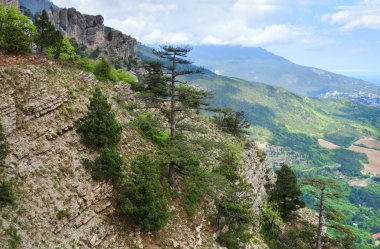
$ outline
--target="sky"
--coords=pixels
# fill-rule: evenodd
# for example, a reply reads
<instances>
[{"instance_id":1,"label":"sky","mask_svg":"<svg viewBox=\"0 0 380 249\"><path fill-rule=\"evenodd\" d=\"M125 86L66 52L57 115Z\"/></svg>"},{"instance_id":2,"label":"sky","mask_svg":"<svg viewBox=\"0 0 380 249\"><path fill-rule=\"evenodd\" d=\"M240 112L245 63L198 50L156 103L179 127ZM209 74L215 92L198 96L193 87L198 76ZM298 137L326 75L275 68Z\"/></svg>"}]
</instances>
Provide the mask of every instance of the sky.
<instances>
[{"instance_id":1,"label":"sky","mask_svg":"<svg viewBox=\"0 0 380 249\"><path fill-rule=\"evenodd\" d=\"M155 45L164 43L198 45L233 45L247 47L261 47L301 65L311 66L334 72L364 78L371 78L380 84L380 0L203 0L70 0L52 0L58 7L74 7L82 13L103 15L105 19L105 25L119 30L134 37L139 41L147 45Z\"/></svg>"}]
</instances>

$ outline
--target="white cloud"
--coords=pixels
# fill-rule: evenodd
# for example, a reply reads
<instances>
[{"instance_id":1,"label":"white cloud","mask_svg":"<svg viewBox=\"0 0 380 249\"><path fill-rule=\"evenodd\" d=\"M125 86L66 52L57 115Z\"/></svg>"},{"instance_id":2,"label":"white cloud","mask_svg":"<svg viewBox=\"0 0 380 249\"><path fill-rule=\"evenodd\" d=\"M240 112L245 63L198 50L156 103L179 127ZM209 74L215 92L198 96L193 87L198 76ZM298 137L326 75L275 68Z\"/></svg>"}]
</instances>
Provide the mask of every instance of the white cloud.
<instances>
[{"instance_id":1,"label":"white cloud","mask_svg":"<svg viewBox=\"0 0 380 249\"><path fill-rule=\"evenodd\" d=\"M146 44L169 43L207 44L226 45L226 44L248 46L263 46L268 44L309 41L313 39L313 34L307 26L288 23L283 22L295 11L294 6L309 4L302 0L190 0L167 0L163 1L149 0L110 0L106 1L96 0L52 0L57 4L64 7L73 6L83 13L96 14L100 11L105 18L105 24L135 37L140 41Z\"/></svg>"},{"instance_id":2,"label":"white cloud","mask_svg":"<svg viewBox=\"0 0 380 249\"><path fill-rule=\"evenodd\" d=\"M353 30L358 29L380 29L380 0L365 0L353 5L343 6L338 7L338 11L328 14L322 15L321 18L322 21L330 24L339 26L340 30L345 31Z\"/></svg>"}]
</instances>

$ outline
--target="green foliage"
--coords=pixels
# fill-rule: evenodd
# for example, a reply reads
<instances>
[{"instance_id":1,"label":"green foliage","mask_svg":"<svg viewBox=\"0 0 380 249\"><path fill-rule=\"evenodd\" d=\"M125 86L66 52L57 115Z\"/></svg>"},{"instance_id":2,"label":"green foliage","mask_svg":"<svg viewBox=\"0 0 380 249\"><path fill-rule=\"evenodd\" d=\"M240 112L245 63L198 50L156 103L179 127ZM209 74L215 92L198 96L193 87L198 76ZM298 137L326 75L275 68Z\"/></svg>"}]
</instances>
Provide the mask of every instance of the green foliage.
<instances>
[{"instance_id":1,"label":"green foliage","mask_svg":"<svg viewBox=\"0 0 380 249\"><path fill-rule=\"evenodd\" d=\"M74 48L74 52L81 58L88 58L89 56L87 49L87 48L84 44L80 44L74 39L76 38L70 38L70 42L71 44Z\"/></svg>"},{"instance_id":2,"label":"green foliage","mask_svg":"<svg viewBox=\"0 0 380 249\"><path fill-rule=\"evenodd\" d=\"M246 199L242 196L240 197L238 196L239 192L241 193L237 187L236 191L233 191L227 196L220 201L218 207L218 216L222 216L226 218L226 225L228 226L228 230L225 232L220 234L217 240L218 243L228 248L241 248L241 244L247 244L252 237L252 234L250 230L250 227L254 220L250 209L252 204Z\"/></svg>"},{"instance_id":3,"label":"green foliage","mask_svg":"<svg viewBox=\"0 0 380 249\"><path fill-rule=\"evenodd\" d=\"M262 210L261 209L260 218L262 229L265 234L273 235L275 231L277 231L278 226L281 226L283 223L281 216L277 209L270 203L265 203Z\"/></svg>"},{"instance_id":4,"label":"green foliage","mask_svg":"<svg viewBox=\"0 0 380 249\"><path fill-rule=\"evenodd\" d=\"M135 218L139 226L145 231L154 231L159 230L165 226L169 217L169 211L167 197L169 190L168 186L165 181L160 181L160 174L158 170L157 163L153 158L145 154L146 155L139 156L132 164L133 167L131 176L125 187L126 191L121 201L120 207L123 214Z\"/></svg>"},{"instance_id":5,"label":"green foliage","mask_svg":"<svg viewBox=\"0 0 380 249\"><path fill-rule=\"evenodd\" d=\"M197 181L198 179L193 177L185 176L183 179L184 188L185 188L184 198L184 202L186 210L189 216L192 217L196 214L197 207L199 203L203 197L206 191L205 186L206 183L202 181Z\"/></svg>"},{"instance_id":6,"label":"green foliage","mask_svg":"<svg viewBox=\"0 0 380 249\"><path fill-rule=\"evenodd\" d=\"M353 248L355 243L355 239L352 231L349 227L341 223L344 221L345 217L342 213L331 205L331 203L334 203L342 197L342 191L341 187L338 182L328 178L309 178L305 179L302 179L301 183L310 187L311 187L310 192L316 200L318 212L320 217L323 216L325 219L322 224L320 221L317 235L321 236L322 240L326 240L330 243L340 248ZM329 228L328 232L334 235L333 237L329 237L322 233L323 227ZM316 243L318 240L317 236Z\"/></svg>"},{"instance_id":7,"label":"green foliage","mask_svg":"<svg viewBox=\"0 0 380 249\"><path fill-rule=\"evenodd\" d=\"M285 220L289 220L292 216L293 212L301 208L305 207L305 203L300 199L302 193L298 185L297 178L291 168L282 162L280 170L276 171L277 177L276 183L275 183L273 191L271 193L271 200L276 204L281 216Z\"/></svg>"},{"instance_id":8,"label":"green foliage","mask_svg":"<svg viewBox=\"0 0 380 249\"><path fill-rule=\"evenodd\" d=\"M314 240L316 228L314 225L304 221L295 224L287 227L285 231L281 232L277 230L274 234L264 234L265 241L270 249L309 249L313 248L314 244Z\"/></svg>"},{"instance_id":9,"label":"green foliage","mask_svg":"<svg viewBox=\"0 0 380 249\"><path fill-rule=\"evenodd\" d=\"M95 71L96 66L97 62L94 60L89 59L85 57L82 57L78 59L77 62L76 62L79 68L88 72L90 72L94 73Z\"/></svg>"},{"instance_id":10,"label":"green foliage","mask_svg":"<svg viewBox=\"0 0 380 249\"><path fill-rule=\"evenodd\" d=\"M67 209L62 209L64 210L59 210L57 213L57 218L58 220L67 219L71 216L70 215Z\"/></svg>"},{"instance_id":11,"label":"green foliage","mask_svg":"<svg viewBox=\"0 0 380 249\"><path fill-rule=\"evenodd\" d=\"M115 77L118 80L116 81L120 81L131 84L131 85L136 84L136 81L134 77L130 74L124 70L120 69L114 71Z\"/></svg>"},{"instance_id":12,"label":"green foliage","mask_svg":"<svg viewBox=\"0 0 380 249\"><path fill-rule=\"evenodd\" d=\"M12 183L8 181L2 180L0 183L0 208L6 205L7 204L12 203L15 199Z\"/></svg>"},{"instance_id":13,"label":"green foliage","mask_svg":"<svg viewBox=\"0 0 380 249\"><path fill-rule=\"evenodd\" d=\"M217 111L216 115L213 117L214 121L220 128L229 132L236 135L245 134L247 129L251 126L250 125L246 118L244 111L236 112L235 113L231 107L224 107Z\"/></svg>"},{"instance_id":14,"label":"green foliage","mask_svg":"<svg viewBox=\"0 0 380 249\"><path fill-rule=\"evenodd\" d=\"M361 176L361 171L363 168L361 161L366 162L364 161L368 161L368 157L364 154L344 149L335 149L334 152L333 160L340 164L339 171L341 171L344 175L349 176Z\"/></svg>"},{"instance_id":15,"label":"green foliage","mask_svg":"<svg viewBox=\"0 0 380 249\"><path fill-rule=\"evenodd\" d=\"M162 126L161 121L154 116L153 113L147 112L142 114L137 118L137 119L132 122L132 125L134 125L140 129L146 138L150 139L151 140L155 143L160 146L164 146L168 141L170 138L170 133L162 129Z\"/></svg>"},{"instance_id":16,"label":"green foliage","mask_svg":"<svg viewBox=\"0 0 380 249\"><path fill-rule=\"evenodd\" d=\"M32 22L29 19L29 18L21 14L16 8L12 7L5 8L3 5L0 5L0 50L6 53L15 54L29 53L31 50L31 45L34 38L36 34L36 29Z\"/></svg>"},{"instance_id":17,"label":"green foliage","mask_svg":"<svg viewBox=\"0 0 380 249\"><path fill-rule=\"evenodd\" d=\"M144 79L144 83L146 86L144 91L151 94L155 97L160 97L165 98L169 96L169 88L167 84L167 79L164 75L161 69L162 67L162 63L154 61L146 61L145 60L144 65L145 71L146 69L148 73L146 75Z\"/></svg>"},{"instance_id":18,"label":"green foliage","mask_svg":"<svg viewBox=\"0 0 380 249\"><path fill-rule=\"evenodd\" d=\"M102 147L116 145L120 141L121 137L121 133L122 129L114 114L111 109L111 105L107 101L106 97L102 93L99 88L96 88L90 100L90 104L88 107L88 111L87 115L83 121L79 123L78 132L82 134L82 139L84 143L90 146Z\"/></svg>"},{"instance_id":19,"label":"green foliage","mask_svg":"<svg viewBox=\"0 0 380 249\"><path fill-rule=\"evenodd\" d=\"M17 229L13 226L12 225L7 229L6 230L6 234L10 237L8 241L9 247L11 249L17 249L22 242L21 236L18 233Z\"/></svg>"},{"instance_id":20,"label":"green foliage","mask_svg":"<svg viewBox=\"0 0 380 249\"><path fill-rule=\"evenodd\" d=\"M102 57L98 62L95 67L94 73L96 76L98 80L104 80L109 79L114 80L112 76L113 76L112 73L113 66L111 62L104 57Z\"/></svg>"},{"instance_id":21,"label":"green foliage","mask_svg":"<svg viewBox=\"0 0 380 249\"><path fill-rule=\"evenodd\" d=\"M357 205L365 205L365 206L373 208L377 210L380 210L380 184L378 183L373 183L368 186L369 187L362 188L364 187L354 187L351 192L349 198L349 200L353 203ZM380 224L379 226L379 233L380 231Z\"/></svg>"},{"instance_id":22,"label":"green foliage","mask_svg":"<svg viewBox=\"0 0 380 249\"><path fill-rule=\"evenodd\" d=\"M48 49L48 54L49 58L57 60L59 59L63 61L67 61L74 62L80 57L75 53L75 50L73 46L70 41L70 37L64 37L63 39L62 35L59 39L59 43L55 46Z\"/></svg>"},{"instance_id":23,"label":"green foliage","mask_svg":"<svg viewBox=\"0 0 380 249\"><path fill-rule=\"evenodd\" d=\"M240 150L240 148L231 148L226 153L222 155L221 160L220 166L214 170L214 172L221 175L225 177L228 181L233 182L240 180L240 176L238 172L240 171L238 171L240 164L240 159L241 159L239 154Z\"/></svg>"},{"instance_id":24,"label":"green foliage","mask_svg":"<svg viewBox=\"0 0 380 249\"><path fill-rule=\"evenodd\" d=\"M184 107L192 109L198 109L202 107L208 106L210 97L212 96L210 92L195 87L182 84L182 85L177 86L176 91L178 95L178 99Z\"/></svg>"},{"instance_id":25,"label":"green foliage","mask_svg":"<svg viewBox=\"0 0 380 249\"><path fill-rule=\"evenodd\" d=\"M0 164L2 160L6 158L10 151L10 147L8 143L5 135L3 129L1 122L0 125Z\"/></svg>"},{"instance_id":26,"label":"green foliage","mask_svg":"<svg viewBox=\"0 0 380 249\"><path fill-rule=\"evenodd\" d=\"M243 245L249 242L252 237L252 234L251 234L246 226L241 226L237 227L234 227L223 233L217 238L217 242L221 245L229 249L238 249L242 248L241 245Z\"/></svg>"},{"instance_id":27,"label":"green foliage","mask_svg":"<svg viewBox=\"0 0 380 249\"><path fill-rule=\"evenodd\" d=\"M131 88L135 91L142 87L135 79L132 75L122 69L115 69L111 62L109 62L104 56L99 60L94 60L87 58L86 53L85 56L76 59L76 65L81 69L95 74L96 78L101 81L105 80L109 80L114 82L119 81L126 83L131 84Z\"/></svg>"},{"instance_id":28,"label":"green foliage","mask_svg":"<svg viewBox=\"0 0 380 249\"><path fill-rule=\"evenodd\" d=\"M101 149L100 154L95 160L95 162L85 161L86 166L87 166L91 169L94 180L110 180L114 183L117 183L120 179L122 175L123 168L124 162L122 155L113 147L105 147Z\"/></svg>"},{"instance_id":29,"label":"green foliage","mask_svg":"<svg viewBox=\"0 0 380 249\"><path fill-rule=\"evenodd\" d=\"M316 166L321 166L326 165L332 162L333 152L320 146L318 143L317 139L302 133L291 133L284 127L278 127L275 132L276 135L271 141L272 144L290 148L291 149L300 153L306 159L311 163Z\"/></svg>"},{"instance_id":30,"label":"green foliage","mask_svg":"<svg viewBox=\"0 0 380 249\"><path fill-rule=\"evenodd\" d=\"M213 173L222 176L225 180L224 182L220 180L221 186L217 187L217 188L221 193L216 192L219 196L222 192L222 197L215 197L217 205L217 231L221 232L217 239L218 243L228 248L241 248L241 246L249 242L252 237L250 229L251 226L254 221L254 217L251 211L252 203L249 195L252 191L251 186L242 179L238 173L242 158L241 157L241 152L242 148L239 146L235 146L228 149L226 153L222 156L220 166L213 171ZM223 226L227 226L228 230L222 233ZM224 218L224 222L222 222L222 218Z\"/></svg>"}]
</instances>

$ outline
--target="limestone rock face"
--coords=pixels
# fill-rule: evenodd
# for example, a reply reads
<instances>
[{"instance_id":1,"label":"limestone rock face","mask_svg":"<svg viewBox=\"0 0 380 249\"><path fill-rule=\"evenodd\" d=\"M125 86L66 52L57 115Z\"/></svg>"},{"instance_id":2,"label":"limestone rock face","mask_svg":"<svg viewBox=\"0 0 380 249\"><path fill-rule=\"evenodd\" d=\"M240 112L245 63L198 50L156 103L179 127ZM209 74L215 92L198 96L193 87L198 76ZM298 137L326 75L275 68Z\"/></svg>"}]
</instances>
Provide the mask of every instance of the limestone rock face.
<instances>
[{"instance_id":1,"label":"limestone rock face","mask_svg":"<svg viewBox=\"0 0 380 249\"><path fill-rule=\"evenodd\" d=\"M13 6L18 8L19 6L19 1L17 0L0 0L0 4L7 6Z\"/></svg>"},{"instance_id":2,"label":"limestone rock face","mask_svg":"<svg viewBox=\"0 0 380 249\"><path fill-rule=\"evenodd\" d=\"M133 38L118 31L104 26L104 18L100 15L95 16L82 14L73 8L65 9L60 9L49 11L49 16L51 20L58 29L62 31L64 35L72 37L80 44L82 44L93 50L99 49L102 53L102 55L113 57L117 56L123 60L128 61L135 57L136 57L136 49L137 41Z\"/></svg>"}]
</instances>

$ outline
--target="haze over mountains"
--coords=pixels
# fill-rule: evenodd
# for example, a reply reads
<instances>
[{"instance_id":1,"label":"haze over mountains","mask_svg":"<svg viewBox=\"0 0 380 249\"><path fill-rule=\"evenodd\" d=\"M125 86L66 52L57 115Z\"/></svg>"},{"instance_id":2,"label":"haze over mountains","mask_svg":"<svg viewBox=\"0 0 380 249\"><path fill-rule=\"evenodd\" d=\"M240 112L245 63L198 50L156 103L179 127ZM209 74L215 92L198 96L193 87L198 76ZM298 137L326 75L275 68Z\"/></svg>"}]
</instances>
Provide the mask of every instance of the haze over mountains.
<instances>
[{"instance_id":1,"label":"haze over mountains","mask_svg":"<svg viewBox=\"0 0 380 249\"><path fill-rule=\"evenodd\" d=\"M323 96L327 93L336 91L346 94L354 94L360 91L375 94L380 94L380 86L361 80L333 73L320 69L298 65L284 58L274 54L261 48L246 48L235 46L196 46L191 55L196 64L206 67L218 74L240 78L248 80L267 83L272 85L279 86L296 93L312 97L319 97Z\"/></svg>"}]
</instances>

